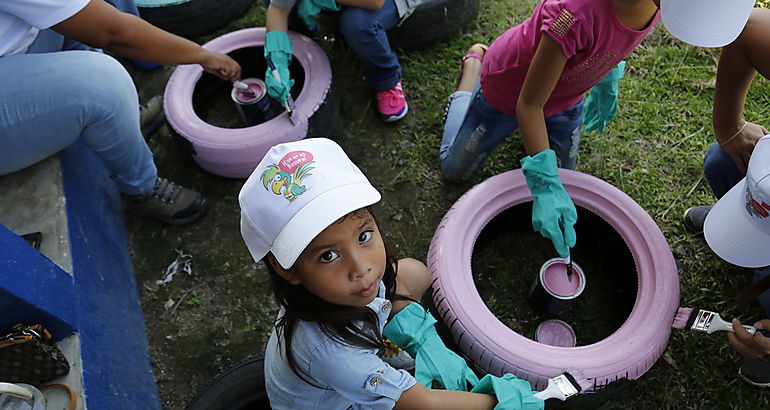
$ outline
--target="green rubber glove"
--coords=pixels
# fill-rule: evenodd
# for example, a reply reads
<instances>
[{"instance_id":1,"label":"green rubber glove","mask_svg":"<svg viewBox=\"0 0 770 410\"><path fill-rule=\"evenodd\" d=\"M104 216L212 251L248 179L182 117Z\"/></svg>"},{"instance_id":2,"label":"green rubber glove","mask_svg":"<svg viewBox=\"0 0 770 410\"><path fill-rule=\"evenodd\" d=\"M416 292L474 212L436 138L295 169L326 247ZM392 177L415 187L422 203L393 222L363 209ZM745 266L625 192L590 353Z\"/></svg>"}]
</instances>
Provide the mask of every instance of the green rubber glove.
<instances>
[{"instance_id":1,"label":"green rubber glove","mask_svg":"<svg viewBox=\"0 0 770 410\"><path fill-rule=\"evenodd\" d=\"M342 7L333 0L299 0L299 3L297 7L297 14L304 22L307 27L311 29L318 26L318 24L314 17L315 15L319 14L322 10L333 11L338 11Z\"/></svg>"},{"instance_id":2,"label":"green rubber glove","mask_svg":"<svg viewBox=\"0 0 770 410\"><path fill-rule=\"evenodd\" d=\"M411 303L391 319L384 328L382 334L395 344L415 358L415 379L427 388L431 388L433 380L439 383L446 389L468 391L468 384L475 386L479 379L468 366L464 359L446 347L438 335L434 326L437 320L418 303Z\"/></svg>"},{"instance_id":3,"label":"green rubber glove","mask_svg":"<svg viewBox=\"0 0 770 410\"><path fill-rule=\"evenodd\" d=\"M534 230L540 232L543 237L550 238L559 256L566 258L569 254L569 248L575 247L576 235L574 228L577 218L576 208L558 177L556 155L552 149L547 149L533 156L529 156L522 159L522 168L529 188L534 199L532 215L532 222Z\"/></svg>"},{"instance_id":4,"label":"green rubber glove","mask_svg":"<svg viewBox=\"0 0 770 410\"><path fill-rule=\"evenodd\" d=\"M610 73L590 90L584 105L584 116L583 121L586 126L585 131L587 133L597 129L600 135L604 130L608 122L612 120L617 112L619 91L618 90L618 82L624 75L626 61L621 61Z\"/></svg>"},{"instance_id":5,"label":"green rubber glove","mask_svg":"<svg viewBox=\"0 0 770 410\"><path fill-rule=\"evenodd\" d=\"M498 403L493 410L540 410L544 409L544 401L534 396L536 392L532 391L529 383L516 377L508 372L501 377L486 374L470 392L488 394L493 394L497 397Z\"/></svg>"},{"instance_id":6,"label":"green rubber glove","mask_svg":"<svg viewBox=\"0 0 770 410\"><path fill-rule=\"evenodd\" d=\"M274 76L269 63L266 71L265 80L269 95L280 102L282 106L286 106L286 102L294 82L290 77L289 69L288 69L292 56L292 44L286 32L280 31L271 31L266 34L265 39L264 55L266 59L272 62L280 77L280 82Z\"/></svg>"}]
</instances>

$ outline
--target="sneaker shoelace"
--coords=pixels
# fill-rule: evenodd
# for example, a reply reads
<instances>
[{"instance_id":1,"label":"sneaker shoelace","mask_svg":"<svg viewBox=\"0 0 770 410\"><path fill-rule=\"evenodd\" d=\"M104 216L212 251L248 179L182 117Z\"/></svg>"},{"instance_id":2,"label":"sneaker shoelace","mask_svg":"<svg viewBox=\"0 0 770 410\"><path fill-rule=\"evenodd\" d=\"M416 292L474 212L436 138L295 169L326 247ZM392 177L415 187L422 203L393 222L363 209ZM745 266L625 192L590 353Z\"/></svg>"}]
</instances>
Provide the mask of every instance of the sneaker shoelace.
<instances>
[{"instance_id":1,"label":"sneaker shoelace","mask_svg":"<svg viewBox=\"0 0 770 410\"><path fill-rule=\"evenodd\" d=\"M156 198L165 203L174 204L178 198L181 193L181 186L178 185L164 178L159 177L156 182L150 194L152 196Z\"/></svg>"},{"instance_id":2,"label":"sneaker shoelace","mask_svg":"<svg viewBox=\"0 0 770 410\"><path fill-rule=\"evenodd\" d=\"M405 99L405 95L402 88L400 81L396 86L388 90L378 92L377 96L379 100L386 99L390 106L395 106L399 99Z\"/></svg>"}]
</instances>

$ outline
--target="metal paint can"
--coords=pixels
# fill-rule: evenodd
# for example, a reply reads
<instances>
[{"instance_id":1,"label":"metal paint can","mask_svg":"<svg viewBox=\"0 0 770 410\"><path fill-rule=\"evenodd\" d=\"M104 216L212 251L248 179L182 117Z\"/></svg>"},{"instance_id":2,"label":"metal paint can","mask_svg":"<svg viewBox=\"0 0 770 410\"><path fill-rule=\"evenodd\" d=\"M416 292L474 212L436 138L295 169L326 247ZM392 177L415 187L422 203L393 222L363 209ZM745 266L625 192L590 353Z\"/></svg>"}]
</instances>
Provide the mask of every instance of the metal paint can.
<instances>
[{"instance_id":1,"label":"metal paint can","mask_svg":"<svg viewBox=\"0 0 770 410\"><path fill-rule=\"evenodd\" d=\"M233 87L231 91L231 98L235 103L241 117L245 123L249 126L260 124L269 120L276 115L270 103L270 99L267 93L267 88L265 84L261 79L255 78L248 78L241 81L249 86L248 90Z\"/></svg>"},{"instance_id":2,"label":"metal paint can","mask_svg":"<svg viewBox=\"0 0 770 410\"><path fill-rule=\"evenodd\" d=\"M563 347L575 347L576 343L576 335L572 327L565 322L557 319L551 319L543 322L538 326L535 332L535 340L540 343L552 346Z\"/></svg>"},{"instance_id":3,"label":"metal paint can","mask_svg":"<svg viewBox=\"0 0 770 410\"><path fill-rule=\"evenodd\" d=\"M550 316L557 316L565 312L583 291L586 283L585 276L579 265L573 261L573 273L570 279L567 274L566 259L562 258L552 258L545 262L541 267L538 278L533 285L529 300L531 307L541 315Z\"/></svg>"}]
</instances>

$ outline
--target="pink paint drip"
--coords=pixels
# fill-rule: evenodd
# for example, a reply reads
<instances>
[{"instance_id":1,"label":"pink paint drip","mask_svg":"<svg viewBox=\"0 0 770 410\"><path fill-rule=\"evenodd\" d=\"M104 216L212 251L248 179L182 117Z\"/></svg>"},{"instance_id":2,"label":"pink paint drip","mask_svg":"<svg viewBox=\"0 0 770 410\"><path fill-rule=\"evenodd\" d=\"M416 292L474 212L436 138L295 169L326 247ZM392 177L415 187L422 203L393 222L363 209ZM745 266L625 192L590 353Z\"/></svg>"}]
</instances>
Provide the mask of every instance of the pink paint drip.
<instances>
[{"instance_id":1,"label":"pink paint drip","mask_svg":"<svg viewBox=\"0 0 770 410\"><path fill-rule=\"evenodd\" d=\"M572 277L568 277L566 264L560 262L556 262L549 265L543 273L543 285L554 294L566 297L575 295L580 288L581 282L583 280L582 273L578 272L573 263L573 273Z\"/></svg>"}]
</instances>

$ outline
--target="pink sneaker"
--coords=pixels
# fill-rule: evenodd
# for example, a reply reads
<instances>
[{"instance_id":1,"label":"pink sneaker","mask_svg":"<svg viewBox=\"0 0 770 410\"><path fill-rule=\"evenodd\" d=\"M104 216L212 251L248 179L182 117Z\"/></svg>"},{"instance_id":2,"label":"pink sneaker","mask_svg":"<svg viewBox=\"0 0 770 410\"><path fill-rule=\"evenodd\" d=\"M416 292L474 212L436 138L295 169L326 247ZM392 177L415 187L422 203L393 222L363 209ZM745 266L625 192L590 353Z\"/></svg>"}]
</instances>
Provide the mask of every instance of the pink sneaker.
<instances>
[{"instance_id":1,"label":"pink sneaker","mask_svg":"<svg viewBox=\"0 0 770 410\"><path fill-rule=\"evenodd\" d=\"M399 120L407 114L408 108L405 95L403 91L401 80L396 85L396 86L388 90L377 92L376 96L377 102L377 109L382 119L387 122L391 122Z\"/></svg>"}]
</instances>

